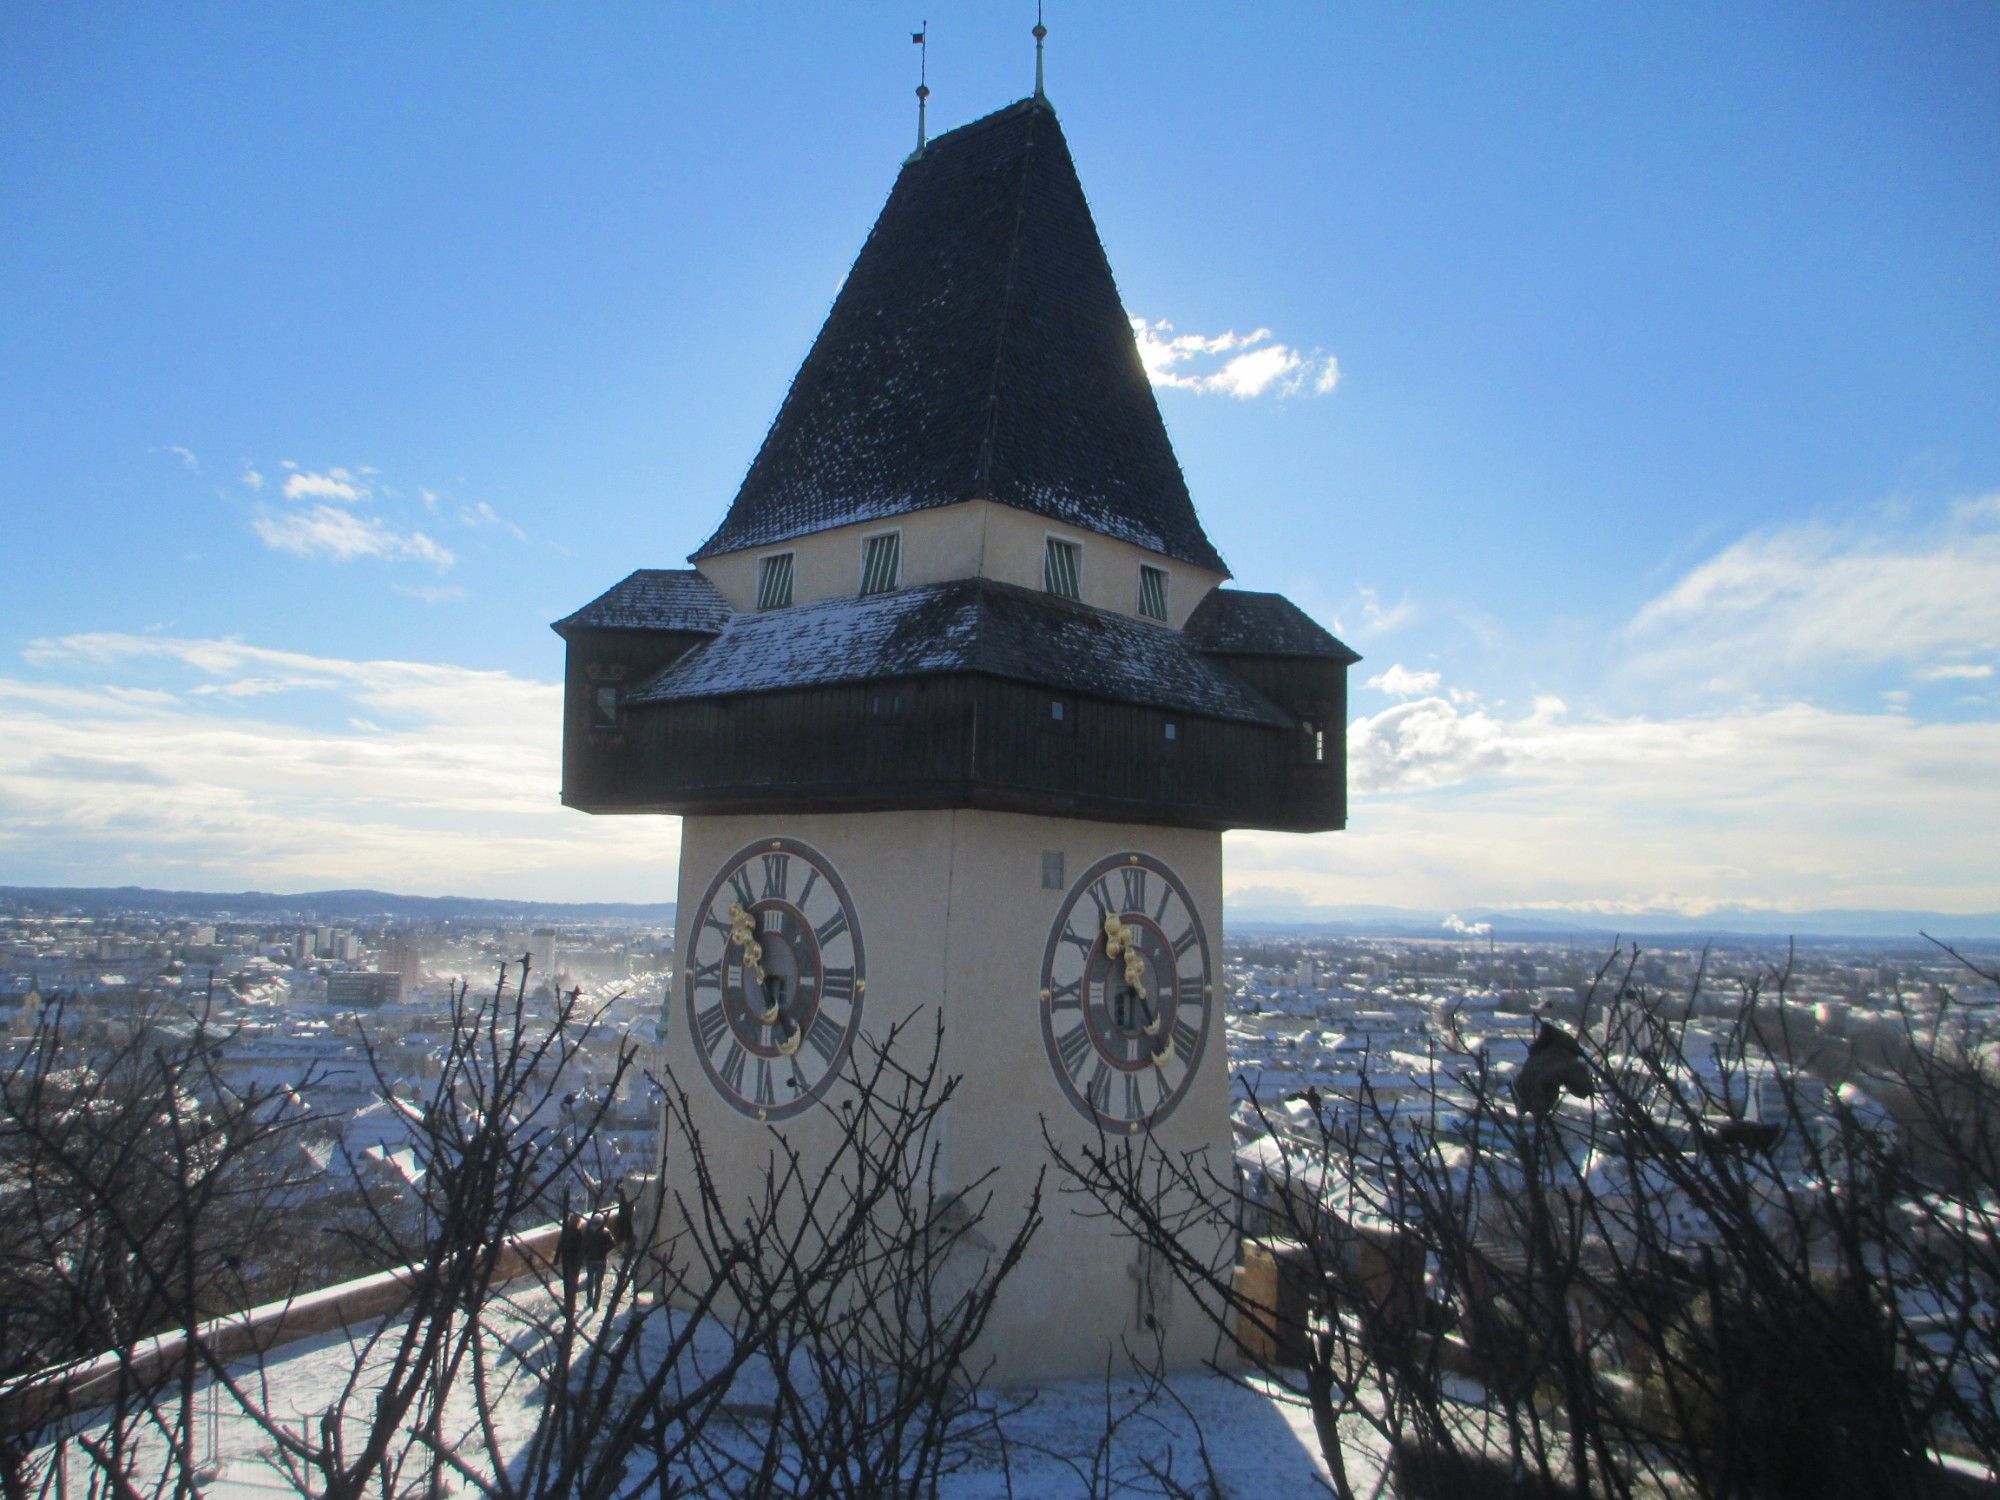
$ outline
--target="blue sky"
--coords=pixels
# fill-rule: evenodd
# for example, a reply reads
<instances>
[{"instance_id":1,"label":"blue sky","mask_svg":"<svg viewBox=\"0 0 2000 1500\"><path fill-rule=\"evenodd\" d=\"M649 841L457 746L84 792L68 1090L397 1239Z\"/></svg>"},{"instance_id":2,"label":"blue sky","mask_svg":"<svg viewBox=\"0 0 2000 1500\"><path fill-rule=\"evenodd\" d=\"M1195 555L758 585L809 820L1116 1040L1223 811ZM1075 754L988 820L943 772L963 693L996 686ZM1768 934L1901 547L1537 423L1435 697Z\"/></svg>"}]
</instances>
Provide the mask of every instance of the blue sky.
<instances>
[{"instance_id":1,"label":"blue sky","mask_svg":"<svg viewBox=\"0 0 2000 1500\"><path fill-rule=\"evenodd\" d=\"M1287 592L1355 646L1352 828L1332 837L1231 836L1231 899L1261 906L1542 904L1610 913L1751 904L2000 910L2000 722L2000 12L1988 4L1235 8L1095 3L1050 10L1049 82L1204 521L1243 586ZM382 887L560 898L670 899L678 834L671 819L589 819L556 806L554 620L636 566L677 565L719 519L913 139L914 26L929 19L933 129L965 122L1028 91L1031 6L927 2L909 16L881 6L11 7L0 21L0 483L8 523L0 573L0 882Z\"/></svg>"}]
</instances>

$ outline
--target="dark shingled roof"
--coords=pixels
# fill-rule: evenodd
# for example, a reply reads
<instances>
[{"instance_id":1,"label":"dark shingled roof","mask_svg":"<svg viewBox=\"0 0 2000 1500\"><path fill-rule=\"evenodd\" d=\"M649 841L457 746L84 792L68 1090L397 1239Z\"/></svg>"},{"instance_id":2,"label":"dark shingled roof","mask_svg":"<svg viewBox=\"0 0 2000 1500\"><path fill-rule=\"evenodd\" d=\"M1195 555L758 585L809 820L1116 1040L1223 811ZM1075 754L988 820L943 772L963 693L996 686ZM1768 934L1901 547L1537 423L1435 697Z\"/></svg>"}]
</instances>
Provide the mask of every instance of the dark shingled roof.
<instances>
[{"instance_id":1,"label":"dark shingled roof","mask_svg":"<svg viewBox=\"0 0 2000 1500\"><path fill-rule=\"evenodd\" d=\"M757 613L737 614L716 639L698 646L627 698L633 704L927 675L970 673L1024 681L1064 692L1221 719L1290 728L1294 721L1240 679L1202 657L1175 631L992 580L970 579L907 588L864 598L847 597Z\"/></svg>"},{"instance_id":2,"label":"dark shingled roof","mask_svg":"<svg viewBox=\"0 0 2000 1500\"><path fill-rule=\"evenodd\" d=\"M982 497L1127 541L1204 568L1227 572L1196 516L1056 116L1044 100L1030 99L939 137L904 168L722 524L693 558L762 545L833 527Z\"/></svg>"},{"instance_id":3,"label":"dark shingled roof","mask_svg":"<svg viewBox=\"0 0 2000 1500\"><path fill-rule=\"evenodd\" d=\"M1211 591L1190 615L1184 631L1197 650L1221 654L1331 658L1351 665L1362 658L1280 594L1220 588Z\"/></svg>"},{"instance_id":4,"label":"dark shingled roof","mask_svg":"<svg viewBox=\"0 0 2000 1500\"><path fill-rule=\"evenodd\" d=\"M724 628L733 611L708 579L693 569L639 569L579 610L550 627L565 638L572 629L624 629L718 633Z\"/></svg>"}]
</instances>

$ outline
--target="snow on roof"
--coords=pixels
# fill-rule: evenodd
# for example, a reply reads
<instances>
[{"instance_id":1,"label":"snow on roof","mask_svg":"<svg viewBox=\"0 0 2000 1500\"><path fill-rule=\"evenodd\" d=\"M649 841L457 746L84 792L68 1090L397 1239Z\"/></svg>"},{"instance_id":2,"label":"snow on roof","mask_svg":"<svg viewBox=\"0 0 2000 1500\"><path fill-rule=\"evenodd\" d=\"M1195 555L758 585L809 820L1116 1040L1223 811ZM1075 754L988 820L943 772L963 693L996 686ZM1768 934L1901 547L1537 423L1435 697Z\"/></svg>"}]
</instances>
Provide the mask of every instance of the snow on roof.
<instances>
[{"instance_id":1,"label":"snow on roof","mask_svg":"<svg viewBox=\"0 0 2000 1500\"><path fill-rule=\"evenodd\" d=\"M1219 719L1291 728L1293 720L1239 679L1201 656L1176 632L1053 596L985 579L967 579L735 616L715 640L696 647L627 699L633 705L872 680L969 673L1022 681L1065 692Z\"/></svg>"},{"instance_id":2,"label":"snow on roof","mask_svg":"<svg viewBox=\"0 0 2000 1500\"><path fill-rule=\"evenodd\" d=\"M1194 610L1185 627L1188 638L1200 650L1213 653L1283 657L1318 657L1353 664L1362 658L1281 594L1219 587L1211 591Z\"/></svg>"},{"instance_id":3,"label":"snow on roof","mask_svg":"<svg viewBox=\"0 0 2000 1500\"><path fill-rule=\"evenodd\" d=\"M861 521L982 497L1124 540L1221 574L1227 570L1197 519L1055 112L1039 97L1018 103L938 137L906 163L723 522L695 557L738 550Z\"/></svg>"},{"instance_id":4,"label":"snow on roof","mask_svg":"<svg viewBox=\"0 0 2000 1500\"><path fill-rule=\"evenodd\" d=\"M714 633L722 629L732 614L727 603L706 577L692 569L639 569L576 612L550 626L562 637L577 629L631 629Z\"/></svg>"}]
</instances>

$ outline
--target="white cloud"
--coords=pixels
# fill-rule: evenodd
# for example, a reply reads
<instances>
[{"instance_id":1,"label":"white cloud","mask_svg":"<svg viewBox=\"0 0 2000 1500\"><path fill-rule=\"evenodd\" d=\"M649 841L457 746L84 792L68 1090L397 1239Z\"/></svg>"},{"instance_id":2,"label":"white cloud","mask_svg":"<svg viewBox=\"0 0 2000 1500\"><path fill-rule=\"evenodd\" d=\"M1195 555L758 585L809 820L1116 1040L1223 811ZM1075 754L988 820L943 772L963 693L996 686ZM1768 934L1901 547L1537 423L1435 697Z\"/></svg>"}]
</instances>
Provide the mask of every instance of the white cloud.
<instances>
[{"instance_id":1,"label":"white cloud","mask_svg":"<svg viewBox=\"0 0 2000 1500\"><path fill-rule=\"evenodd\" d=\"M42 680L0 677L0 829L12 878L59 883L146 883L216 888L363 885L402 890L585 899L672 899L677 845L676 820L652 817L590 819L559 806L561 686L499 672L401 660L345 660L259 647L240 641L102 633L38 640L23 654ZM139 690L118 684L119 676L151 684Z\"/></svg>"},{"instance_id":2,"label":"white cloud","mask_svg":"<svg viewBox=\"0 0 2000 1500\"><path fill-rule=\"evenodd\" d=\"M369 498L369 488L347 469L335 466L323 473L300 470L288 462L285 467L295 470L287 477L282 492L288 500L306 499L331 500L347 503L357 503ZM363 468L366 473L376 472Z\"/></svg>"},{"instance_id":3,"label":"white cloud","mask_svg":"<svg viewBox=\"0 0 2000 1500\"><path fill-rule=\"evenodd\" d=\"M371 557L391 561L424 561L446 570L455 562L454 554L421 531L399 532L377 519L359 516L333 505L319 504L306 511L260 512L252 518L252 527L268 547L304 557L323 557L340 562Z\"/></svg>"},{"instance_id":4,"label":"white cloud","mask_svg":"<svg viewBox=\"0 0 2000 1500\"><path fill-rule=\"evenodd\" d=\"M195 454L185 447L176 445L169 445L167 451L176 455L181 459L183 467L190 471L199 471L199 462Z\"/></svg>"},{"instance_id":5,"label":"white cloud","mask_svg":"<svg viewBox=\"0 0 2000 1500\"><path fill-rule=\"evenodd\" d=\"M1897 666L1991 653L2000 645L2000 510L1983 499L1958 505L1950 524L1922 529L1808 524L1748 536L1694 569L1636 613L1624 637L1637 654L1633 669L1659 678L1703 682L1722 692L1776 688L1796 692L1802 674ZM1949 666L1918 674L1929 679L1975 674Z\"/></svg>"},{"instance_id":6,"label":"white cloud","mask_svg":"<svg viewBox=\"0 0 2000 1500\"><path fill-rule=\"evenodd\" d=\"M1917 673L1918 678L1923 681L1982 680L1994 676L1994 668L1989 664L1945 664L1922 670Z\"/></svg>"},{"instance_id":7,"label":"white cloud","mask_svg":"<svg viewBox=\"0 0 2000 1500\"><path fill-rule=\"evenodd\" d=\"M528 541L527 534L517 525L500 516L487 502L481 501L472 506L461 509L459 518L462 524L476 529L491 526L503 529L519 541ZM427 504L436 497L425 491Z\"/></svg>"},{"instance_id":8,"label":"white cloud","mask_svg":"<svg viewBox=\"0 0 2000 1500\"><path fill-rule=\"evenodd\" d=\"M1467 904L1564 904L1604 911L1678 910L1698 915L1727 904L2000 911L2000 869L1991 858L1991 831L2000 824L2000 723L1924 723L1905 714L1844 712L1798 703L1679 718L1571 716L1557 699L1541 699L1526 715L1507 717L1429 697L1356 720L1347 730L1353 803L1346 833L1312 836L1238 833L1226 840L1231 891L1250 885L1292 889L1319 903L1383 904L1446 909Z\"/></svg>"},{"instance_id":9,"label":"white cloud","mask_svg":"<svg viewBox=\"0 0 2000 1500\"><path fill-rule=\"evenodd\" d=\"M265 482L264 475L254 468L250 460L246 459L243 462L243 471L240 477L240 482L254 492L261 491Z\"/></svg>"},{"instance_id":10,"label":"white cloud","mask_svg":"<svg viewBox=\"0 0 2000 1500\"><path fill-rule=\"evenodd\" d=\"M1492 924L1483 922L1479 923L1467 923L1456 914L1452 913L1446 917L1442 925L1446 930L1462 935L1471 936L1488 936L1492 931Z\"/></svg>"},{"instance_id":11,"label":"white cloud","mask_svg":"<svg viewBox=\"0 0 2000 1500\"><path fill-rule=\"evenodd\" d=\"M1436 692L1441 683L1441 674L1435 671L1421 671L1409 669L1397 662L1383 672L1367 679L1364 686L1394 697L1407 698Z\"/></svg>"},{"instance_id":12,"label":"white cloud","mask_svg":"<svg viewBox=\"0 0 2000 1500\"><path fill-rule=\"evenodd\" d=\"M1222 394L1245 400L1267 394L1287 397L1307 394L1322 395L1332 392L1341 378L1337 359L1318 350L1308 351L1273 341L1271 330L1262 327L1245 336L1232 331L1219 335L1176 334L1170 321L1135 318L1130 320L1148 378L1154 386Z\"/></svg>"}]
</instances>

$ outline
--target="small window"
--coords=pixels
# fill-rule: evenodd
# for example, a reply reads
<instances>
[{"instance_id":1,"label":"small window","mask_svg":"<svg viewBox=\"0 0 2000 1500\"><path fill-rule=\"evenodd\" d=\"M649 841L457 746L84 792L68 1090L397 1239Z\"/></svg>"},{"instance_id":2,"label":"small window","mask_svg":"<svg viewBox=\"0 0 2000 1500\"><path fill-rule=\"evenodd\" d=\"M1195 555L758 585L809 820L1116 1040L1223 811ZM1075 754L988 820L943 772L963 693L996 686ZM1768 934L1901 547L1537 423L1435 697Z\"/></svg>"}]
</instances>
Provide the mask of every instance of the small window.
<instances>
[{"instance_id":1,"label":"small window","mask_svg":"<svg viewBox=\"0 0 2000 1500\"><path fill-rule=\"evenodd\" d=\"M1041 884L1043 889L1060 891L1065 888L1063 850L1042 851L1042 873Z\"/></svg>"},{"instance_id":2,"label":"small window","mask_svg":"<svg viewBox=\"0 0 2000 1500\"><path fill-rule=\"evenodd\" d=\"M860 593L864 596L887 592L898 587L900 567L900 533L892 532L866 538L863 544L862 572Z\"/></svg>"},{"instance_id":3,"label":"small window","mask_svg":"<svg viewBox=\"0 0 2000 1500\"><path fill-rule=\"evenodd\" d=\"M875 720L889 720L900 718L903 710L903 690L897 686L871 688L869 694L869 717Z\"/></svg>"},{"instance_id":4,"label":"small window","mask_svg":"<svg viewBox=\"0 0 2000 1500\"><path fill-rule=\"evenodd\" d=\"M789 607L793 601L793 553L787 552L760 559L758 596L757 607L761 610Z\"/></svg>"},{"instance_id":5,"label":"small window","mask_svg":"<svg viewBox=\"0 0 2000 1500\"><path fill-rule=\"evenodd\" d=\"M1137 611L1140 616L1162 622L1168 619L1167 602L1168 576L1166 570L1142 564L1139 570L1139 582Z\"/></svg>"},{"instance_id":6,"label":"small window","mask_svg":"<svg viewBox=\"0 0 2000 1500\"><path fill-rule=\"evenodd\" d=\"M1051 697L1047 700L1047 711L1042 725L1046 732L1062 735L1069 735L1075 733L1076 709L1074 700L1058 697Z\"/></svg>"},{"instance_id":7,"label":"small window","mask_svg":"<svg viewBox=\"0 0 2000 1500\"><path fill-rule=\"evenodd\" d=\"M1301 736L1300 758L1303 763L1317 765L1325 763L1326 753L1324 725L1318 721L1308 719L1300 721Z\"/></svg>"},{"instance_id":8,"label":"small window","mask_svg":"<svg viewBox=\"0 0 2000 1500\"><path fill-rule=\"evenodd\" d=\"M1051 721L1059 723L1065 721L1067 706L1064 700L1052 699L1049 704Z\"/></svg>"},{"instance_id":9,"label":"small window","mask_svg":"<svg viewBox=\"0 0 2000 1500\"><path fill-rule=\"evenodd\" d=\"M1069 599L1080 599L1080 544L1051 536L1046 542L1044 585L1046 592Z\"/></svg>"},{"instance_id":10,"label":"small window","mask_svg":"<svg viewBox=\"0 0 2000 1500\"><path fill-rule=\"evenodd\" d=\"M1165 721L1164 726L1164 739L1169 742L1177 742L1179 738L1178 725L1175 721Z\"/></svg>"},{"instance_id":11,"label":"small window","mask_svg":"<svg viewBox=\"0 0 2000 1500\"><path fill-rule=\"evenodd\" d=\"M593 689L593 727L601 729L617 729L619 721L620 688L610 685L600 685Z\"/></svg>"}]
</instances>

